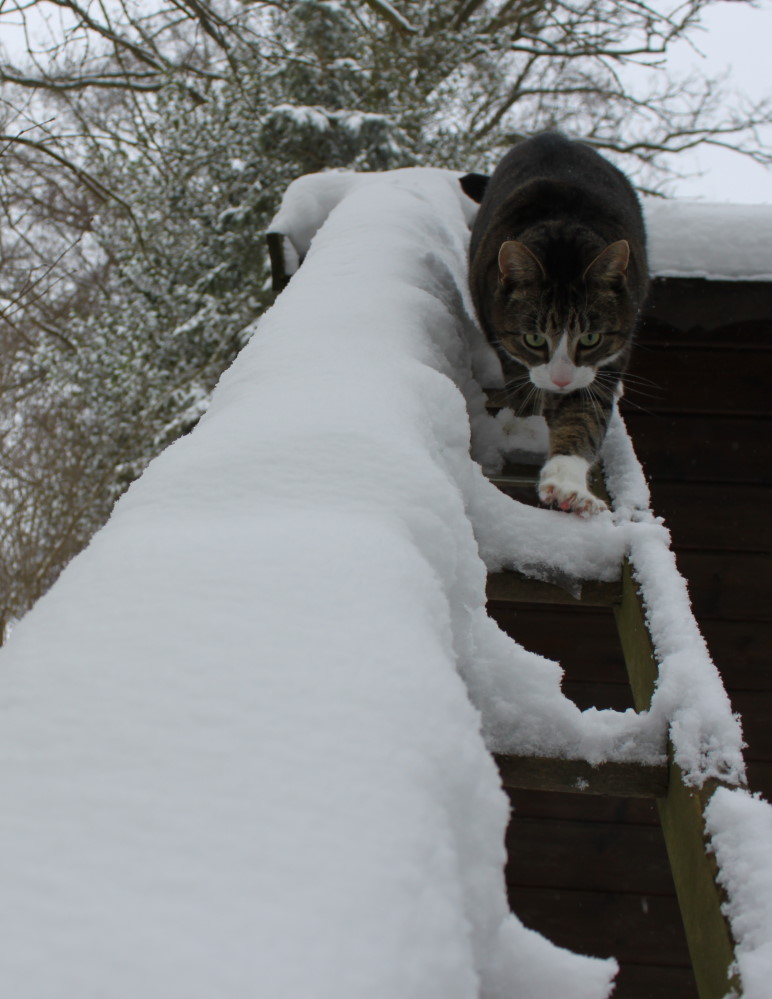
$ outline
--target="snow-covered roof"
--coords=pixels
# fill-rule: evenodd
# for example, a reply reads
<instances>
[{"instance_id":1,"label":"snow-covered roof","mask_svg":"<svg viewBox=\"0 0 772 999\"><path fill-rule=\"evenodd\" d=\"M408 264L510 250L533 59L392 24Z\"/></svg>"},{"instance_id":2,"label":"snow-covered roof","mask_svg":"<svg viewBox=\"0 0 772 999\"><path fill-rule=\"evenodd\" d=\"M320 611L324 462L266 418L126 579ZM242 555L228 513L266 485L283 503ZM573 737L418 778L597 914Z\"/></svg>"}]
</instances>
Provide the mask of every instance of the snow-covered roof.
<instances>
[{"instance_id":1,"label":"snow-covered roof","mask_svg":"<svg viewBox=\"0 0 772 999\"><path fill-rule=\"evenodd\" d=\"M647 198L643 202L648 234L649 254L652 276L659 277L702 278L713 280L746 281L772 281L772 205L733 205Z\"/></svg>"},{"instance_id":2,"label":"snow-covered roof","mask_svg":"<svg viewBox=\"0 0 772 999\"><path fill-rule=\"evenodd\" d=\"M650 271L653 277L672 277L735 281L772 281L772 205L746 205L718 204L648 197L642 200L647 229ZM269 230L287 235L291 230L293 246L287 246L287 270L292 274L298 265L297 254L305 255L326 203L335 201L340 190L347 188L351 175L345 172L330 171L324 174L325 181L322 185L302 179L294 187L290 221L286 202L269 226ZM477 207L470 199L465 199L464 210L469 221L473 220Z\"/></svg>"}]
</instances>

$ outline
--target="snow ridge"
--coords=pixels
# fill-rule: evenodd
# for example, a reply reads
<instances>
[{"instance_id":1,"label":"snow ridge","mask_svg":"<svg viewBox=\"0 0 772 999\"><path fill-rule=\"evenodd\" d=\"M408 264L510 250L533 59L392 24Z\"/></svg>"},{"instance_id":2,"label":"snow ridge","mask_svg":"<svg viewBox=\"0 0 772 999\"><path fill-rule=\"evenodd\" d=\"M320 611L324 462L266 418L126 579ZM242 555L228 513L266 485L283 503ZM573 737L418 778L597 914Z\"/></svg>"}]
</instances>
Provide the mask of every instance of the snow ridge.
<instances>
[{"instance_id":1,"label":"snow ridge","mask_svg":"<svg viewBox=\"0 0 772 999\"><path fill-rule=\"evenodd\" d=\"M720 788L714 793L706 810L707 831L719 866L719 879L726 891L728 900L722 909L729 920L736 943L736 970L741 977L743 999L765 999L769 994L770 973L772 969L772 809L764 800L741 789Z\"/></svg>"},{"instance_id":2,"label":"snow ridge","mask_svg":"<svg viewBox=\"0 0 772 999\"><path fill-rule=\"evenodd\" d=\"M328 214L298 272L219 385L197 430L165 451L120 501L110 521L15 631L2 653L0 777L4 806L0 829L0 976L16 999L108 994L111 999L240 999L247 994L290 999L499 999L564 994L589 999L607 997L616 964L561 952L522 927L508 911L503 872L508 805L461 675L487 647L491 675L507 668L507 643L487 622L484 606L485 571L465 504L481 475L471 459L466 393L475 396L463 292L467 228L455 177L417 170L361 183L328 176L316 193ZM559 691L557 667L524 654L525 684L539 685L554 727L561 713L579 714ZM351 186L337 206L335 191Z\"/></svg>"}]
</instances>

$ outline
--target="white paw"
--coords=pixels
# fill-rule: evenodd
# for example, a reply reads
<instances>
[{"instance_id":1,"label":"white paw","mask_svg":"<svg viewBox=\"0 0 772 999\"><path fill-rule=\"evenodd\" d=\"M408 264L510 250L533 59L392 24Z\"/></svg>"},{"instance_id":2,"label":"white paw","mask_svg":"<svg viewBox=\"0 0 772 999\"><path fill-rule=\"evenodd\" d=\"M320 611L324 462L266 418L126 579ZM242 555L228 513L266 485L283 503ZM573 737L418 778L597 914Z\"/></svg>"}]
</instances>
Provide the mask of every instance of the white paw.
<instances>
[{"instance_id":1,"label":"white paw","mask_svg":"<svg viewBox=\"0 0 772 999\"><path fill-rule=\"evenodd\" d=\"M573 512L583 517L590 517L607 509L605 502L590 492L587 486L587 474L590 466L586 460L577 456L567 455L556 455L545 463L541 471L538 491L541 502L549 506L555 506L562 510Z\"/></svg>"}]
</instances>

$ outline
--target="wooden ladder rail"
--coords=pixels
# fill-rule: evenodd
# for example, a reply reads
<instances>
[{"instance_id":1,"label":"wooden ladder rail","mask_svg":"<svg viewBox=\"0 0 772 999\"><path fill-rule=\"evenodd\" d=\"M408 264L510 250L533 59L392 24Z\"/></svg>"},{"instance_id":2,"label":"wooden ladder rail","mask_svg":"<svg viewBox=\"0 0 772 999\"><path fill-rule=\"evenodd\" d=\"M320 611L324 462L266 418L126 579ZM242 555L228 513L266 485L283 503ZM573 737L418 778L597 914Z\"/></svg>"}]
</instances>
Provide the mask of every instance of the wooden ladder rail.
<instances>
[{"instance_id":1,"label":"wooden ladder rail","mask_svg":"<svg viewBox=\"0 0 772 999\"><path fill-rule=\"evenodd\" d=\"M594 766L583 760L497 755L496 760L504 788L533 789L630 797L651 797L656 801L697 987L700 999L725 999L729 994L741 999L741 985L734 973L734 942L729 924L721 909L725 896L717 880L717 865L708 847L705 830L704 810L720 782L712 779L699 789L688 786L670 751L668 764L656 765L608 762ZM619 582L585 581L578 599L559 586L507 571L488 574L487 600L521 603L543 603L578 606L607 606L612 608L636 710L640 712L649 709L660 669L646 622L644 599L635 582L631 563L626 559ZM501 488L535 483L537 472L520 469L511 474L491 477L491 481Z\"/></svg>"}]
</instances>

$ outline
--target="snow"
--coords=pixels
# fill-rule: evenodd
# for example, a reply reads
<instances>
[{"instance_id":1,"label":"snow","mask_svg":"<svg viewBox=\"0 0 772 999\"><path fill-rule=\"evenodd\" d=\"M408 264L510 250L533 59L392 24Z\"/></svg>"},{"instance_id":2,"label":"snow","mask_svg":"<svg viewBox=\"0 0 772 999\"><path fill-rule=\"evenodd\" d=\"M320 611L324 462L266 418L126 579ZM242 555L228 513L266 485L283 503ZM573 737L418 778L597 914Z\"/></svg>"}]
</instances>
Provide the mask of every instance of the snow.
<instances>
[{"instance_id":1,"label":"snow","mask_svg":"<svg viewBox=\"0 0 772 999\"><path fill-rule=\"evenodd\" d=\"M218 387L197 429L165 451L121 500L108 524L18 627L0 657L0 790L4 804L0 828L0 976L17 999L58 999L63 995L189 999L251 995L347 999L608 997L616 963L573 955L524 928L508 911L503 875L507 806L489 750L606 760L661 761L669 731L678 761L694 785L713 775L742 778L741 732L694 622L665 528L650 512L646 485L620 417L615 417L604 451L614 509L590 521L523 506L498 492L481 470L543 443L543 426L487 415L481 387L501 374L474 320L466 284L467 227L474 210L450 171L406 170L380 175L326 173L291 184L273 225L303 264ZM561 667L516 645L485 613L486 571L511 566L575 589L583 579L615 579L628 552L645 595L662 674L650 712L581 711L561 692Z\"/></svg>"},{"instance_id":2,"label":"snow","mask_svg":"<svg viewBox=\"0 0 772 999\"><path fill-rule=\"evenodd\" d=\"M607 486L613 498L614 520L628 535L628 553L634 577L644 596L648 626L659 668L659 676L650 711L653 722L668 726L674 761L680 766L687 784L702 786L707 779L716 778L731 784L743 784L746 779L742 750L744 745L739 717L734 715L720 676L694 618L686 584L678 571L667 528L649 510L649 491L629 437L619 414L615 411L601 451Z\"/></svg>"},{"instance_id":3,"label":"snow","mask_svg":"<svg viewBox=\"0 0 772 999\"><path fill-rule=\"evenodd\" d=\"M522 927L508 911L503 872L508 805L461 675L480 651L499 670L516 668L519 654L547 716L582 718L558 690L559 668L520 651L489 623L484 610L485 571L464 502L480 473L470 459L467 405L453 378L458 371L472 394L462 290L467 228L454 180L418 172L347 194L327 219L301 269L223 379L197 429L165 451L120 501L110 521L16 630L0 656L0 783L4 804L0 826L0 976L17 999L86 995L180 999L235 996L432 998L567 995L587 999L608 996L616 964L562 952Z\"/></svg>"},{"instance_id":4,"label":"snow","mask_svg":"<svg viewBox=\"0 0 772 999\"><path fill-rule=\"evenodd\" d=\"M772 810L766 802L744 790L719 788L712 797L706 811L706 827L719 867L719 880L726 892L728 900L723 907L736 942L736 962L743 989L743 999L767 999L772 965Z\"/></svg>"},{"instance_id":5,"label":"snow","mask_svg":"<svg viewBox=\"0 0 772 999\"><path fill-rule=\"evenodd\" d=\"M704 278L716 280L772 281L772 205L732 205L644 198L644 209L649 239L649 250L652 274L657 277Z\"/></svg>"},{"instance_id":6,"label":"snow","mask_svg":"<svg viewBox=\"0 0 772 999\"><path fill-rule=\"evenodd\" d=\"M649 263L652 276L737 281L772 281L772 205L742 205L644 197L642 201L648 236ZM329 198L337 202L341 191L348 188L350 173L330 171L321 185L316 174L294 181L292 195L274 219L270 228L290 236L300 260L305 256L312 236L329 212ZM477 206L469 199L465 199L464 210L471 219ZM293 273L297 266L288 261L288 273ZM359 182L366 181L367 175L359 175ZM290 210L293 218L288 226Z\"/></svg>"},{"instance_id":7,"label":"snow","mask_svg":"<svg viewBox=\"0 0 772 999\"><path fill-rule=\"evenodd\" d=\"M333 111L319 106L297 105L282 103L273 107L269 113L270 117L287 119L302 127L309 127L321 132L327 131L333 123L337 124L355 134L359 133L366 123L387 124L392 120L387 116L382 114L352 110L345 110Z\"/></svg>"}]
</instances>

